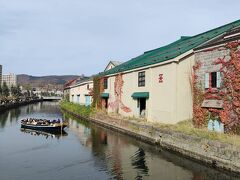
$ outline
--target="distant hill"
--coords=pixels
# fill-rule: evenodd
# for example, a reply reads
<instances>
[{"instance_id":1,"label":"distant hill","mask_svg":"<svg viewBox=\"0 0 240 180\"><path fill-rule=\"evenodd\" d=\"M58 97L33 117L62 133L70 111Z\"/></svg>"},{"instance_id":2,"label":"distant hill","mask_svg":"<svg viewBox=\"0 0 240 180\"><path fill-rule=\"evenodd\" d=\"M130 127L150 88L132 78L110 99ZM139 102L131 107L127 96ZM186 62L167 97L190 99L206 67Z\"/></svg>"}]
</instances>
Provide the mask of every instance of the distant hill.
<instances>
[{"instance_id":1,"label":"distant hill","mask_svg":"<svg viewBox=\"0 0 240 180\"><path fill-rule=\"evenodd\" d=\"M18 84L24 87L31 85L29 86L34 87L43 87L47 85L63 85L67 82L71 80L79 77L80 76L72 75L63 75L59 76L55 75L45 76L32 76L24 74L19 74L21 75L17 75L17 80Z\"/></svg>"}]
</instances>

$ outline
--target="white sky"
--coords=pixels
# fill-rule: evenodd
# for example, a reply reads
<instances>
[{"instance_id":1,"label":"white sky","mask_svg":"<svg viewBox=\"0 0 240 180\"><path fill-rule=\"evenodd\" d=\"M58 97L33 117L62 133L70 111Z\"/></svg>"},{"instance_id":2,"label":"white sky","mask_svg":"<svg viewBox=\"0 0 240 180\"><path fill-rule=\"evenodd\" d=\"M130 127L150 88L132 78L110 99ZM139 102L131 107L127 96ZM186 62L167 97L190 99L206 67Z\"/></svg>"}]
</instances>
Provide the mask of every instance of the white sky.
<instances>
[{"instance_id":1,"label":"white sky","mask_svg":"<svg viewBox=\"0 0 240 180\"><path fill-rule=\"evenodd\" d=\"M225 24L240 19L240 0L234 0L146 0L58 0L0 0L0 64L2 64L4 73L12 72L18 74L44 75L83 74L90 75L103 71L109 60L126 61L141 54L145 51L159 47L167 44L178 39L181 35L194 35Z\"/></svg>"}]
</instances>

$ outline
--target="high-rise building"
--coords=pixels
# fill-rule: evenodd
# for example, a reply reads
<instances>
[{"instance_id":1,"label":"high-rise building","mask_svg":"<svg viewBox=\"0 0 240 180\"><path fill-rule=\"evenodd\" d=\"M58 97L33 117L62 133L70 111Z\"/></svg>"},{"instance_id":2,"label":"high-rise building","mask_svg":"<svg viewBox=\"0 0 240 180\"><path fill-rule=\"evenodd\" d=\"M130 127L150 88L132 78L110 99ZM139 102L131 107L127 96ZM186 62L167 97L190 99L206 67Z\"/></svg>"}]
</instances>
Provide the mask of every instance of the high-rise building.
<instances>
[{"instance_id":1,"label":"high-rise building","mask_svg":"<svg viewBox=\"0 0 240 180\"><path fill-rule=\"evenodd\" d=\"M0 65L0 84L2 84L2 65Z\"/></svg>"},{"instance_id":2,"label":"high-rise building","mask_svg":"<svg viewBox=\"0 0 240 180\"><path fill-rule=\"evenodd\" d=\"M15 86L17 85L17 78L15 74L9 73L11 74L3 75L2 76L2 82L6 82L6 83L8 87Z\"/></svg>"}]
</instances>

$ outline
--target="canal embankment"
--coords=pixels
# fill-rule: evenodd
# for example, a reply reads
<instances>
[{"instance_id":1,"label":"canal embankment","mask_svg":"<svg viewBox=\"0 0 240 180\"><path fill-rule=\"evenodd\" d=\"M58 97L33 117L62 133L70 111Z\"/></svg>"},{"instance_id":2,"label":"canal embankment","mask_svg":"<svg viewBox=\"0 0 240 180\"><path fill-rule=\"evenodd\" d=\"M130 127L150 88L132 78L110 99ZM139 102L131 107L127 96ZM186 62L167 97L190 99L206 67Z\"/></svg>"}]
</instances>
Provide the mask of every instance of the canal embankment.
<instances>
[{"instance_id":1,"label":"canal embankment","mask_svg":"<svg viewBox=\"0 0 240 180\"><path fill-rule=\"evenodd\" d=\"M3 111L10 110L8 109L16 108L20 106L26 105L34 103L41 102L44 100L40 99L30 99L28 100L16 101L4 103L0 105L0 112Z\"/></svg>"},{"instance_id":2,"label":"canal embankment","mask_svg":"<svg viewBox=\"0 0 240 180\"><path fill-rule=\"evenodd\" d=\"M77 105L63 103L61 106L62 110L80 119L92 122L92 123L123 133L150 144L154 146L160 146L165 149L178 153L188 158L190 158L215 168L240 175L240 153L239 136L221 134L199 130L192 130L190 134L189 131L180 131L178 126L174 127L163 126L141 120L135 119L125 119L120 117L116 117L110 116L101 112L94 112L94 114L90 108L79 107L81 106Z\"/></svg>"}]
</instances>

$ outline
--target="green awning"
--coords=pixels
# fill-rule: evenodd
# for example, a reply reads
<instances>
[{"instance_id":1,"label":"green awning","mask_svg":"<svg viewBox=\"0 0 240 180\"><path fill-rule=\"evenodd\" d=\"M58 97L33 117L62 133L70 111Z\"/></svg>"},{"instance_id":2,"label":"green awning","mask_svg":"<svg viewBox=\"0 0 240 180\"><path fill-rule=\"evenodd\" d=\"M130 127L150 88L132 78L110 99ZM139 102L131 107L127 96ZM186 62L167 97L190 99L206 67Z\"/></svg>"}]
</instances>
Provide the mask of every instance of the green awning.
<instances>
[{"instance_id":1,"label":"green awning","mask_svg":"<svg viewBox=\"0 0 240 180\"><path fill-rule=\"evenodd\" d=\"M102 93L101 96L103 98L109 98L109 93Z\"/></svg>"},{"instance_id":2,"label":"green awning","mask_svg":"<svg viewBox=\"0 0 240 180\"><path fill-rule=\"evenodd\" d=\"M149 92L134 92L131 97L134 99L143 98L147 98L148 100L149 96Z\"/></svg>"}]
</instances>

